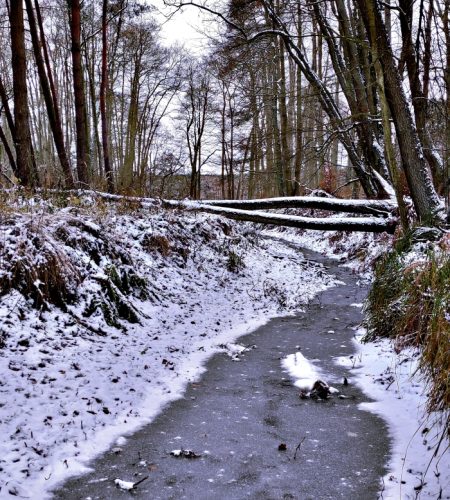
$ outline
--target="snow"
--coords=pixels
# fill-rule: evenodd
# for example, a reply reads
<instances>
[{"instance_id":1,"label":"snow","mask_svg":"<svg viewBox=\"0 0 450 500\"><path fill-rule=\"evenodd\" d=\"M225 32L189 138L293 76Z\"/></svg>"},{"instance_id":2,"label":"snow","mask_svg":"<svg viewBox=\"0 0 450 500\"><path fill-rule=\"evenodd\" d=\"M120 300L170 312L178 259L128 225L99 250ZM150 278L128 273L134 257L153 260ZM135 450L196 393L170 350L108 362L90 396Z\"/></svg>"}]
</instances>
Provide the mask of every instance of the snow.
<instances>
[{"instance_id":1,"label":"snow","mask_svg":"<svg viewBox=\"0 0 450 500\"><path fill-rule=\"evenodd\" d=\"M371 217L305 217L294 215L263 212L258 210L249 211L245 210L192 203L192 208L200 208L210 213L213 213L237 220L248 220L249 217L258 218L258 222L266 224L275 224L293 227L305 227L318 230L342 229L356 231L371 231L380 232L392 230L395 225L395 221L393 218Z\"/></svg>"},{"instance_id":2,"label":"snow","mask_svg":"<svg viewBox=\"0 0 450 500\"><path fill-rule=\"evenodd\" d=\"M230 357L233 361L240 361L241 359L241 355L244 353L256 348L256 346L245 346L240 344L234 343L229 343L225 344L221 344L217 347L219 347L225 351Z\"/></svg>"},{"instance_id":3,"label":"snow","mask_svg":"<svg viewBox=\"0 0 450 500\"><path fill-rule=\"evenodd\" d=\"M277 230L263 231L263 233L279 239L301 244L302 247L322 254L333 259L339 259L344 265L353 269L366 279L371 279L371 265L378 257L386 252L386 248L392 244L393 237L385 233L378 234L359 232L326 231L306 230L293 230L289 228L278 228Z\"/></svg>"},{"instance_id":4,"label":"snow","mask_svg":"<svg viewBox=\"0 0 450 500\"><path fill-rule=\"evenodd\" d=\"M289 355L282 360L282 366L292 377L296 379L294 385L299 388L305 391L311 391L315 382L320 379L320 375L318 369L309 361L305 358L301 352L296 352L296 353Z\"/></svg>"},{"instance_id":5,"label":"snow","mask_svg":"<svg viewBox=\"0 0 450 500\"><path fill-rule=\"evenodd\" d=\"M446 424L439 415L425 416L426 388L418 370L418 353L411 349L403 350L400 355L396 353L392 344L387 338L371 343L360 343L365 331L362 327L354 341L359 353L349 358L338 358L336 362L349 368L353 373L352 383L357 383L366 394L375 401L360 404L360 408L376 413L386 421L393 443L387 473L383 479L382 498L395 500L399 499L406 500L420 498L450 498L450 459L448 451L448 444L444 440L435 457L434 452L442 434L448 431Z\"/></svg>"},{"instance_id":6,"label":"snow","mask_svg":"<svg viewBox=\"0 0 450 500\"><path fill-rule=\"evenodd\" d=\"M94 217L87 209L76 207L53 212L9 214L1 218L0 273L5 284L23 267L36 274L30 284L42 279L39 263L44 266L49 255L55 257L52 271L76 296L65 311L52 304L37 310L25 287L2 290L0 301L0 340L6 344L0 351L0 426L4 437L0 444L0 497L26 496L45 499L54 486L69 476L88 470L88 461L113 445L123 445L125 436L155 418L167 404L182 396L187 384L198 380L209 357L227 345L229 351L238 350L236 339L282 313L300 308L319 291L335 283L317 264L308 264L298 249L273 241L269 244L248 225L230 222L213 215L143 209L121 214L107 208ZM136 316L137 323L122 319L105 291L105 283L117 268L126 270L129 277L144 277L147 284L146 294L132 287L122 298ZM112 308L114 325L108 324L98 300ZM58 262L64 263L62 275L57 275ZM110 278L114 294L120 292ZM35 291L33 297L43 298Z\"/></svg>"},{"instance_id":7,"label":"snow","mask_svg":"<svg viewBox=\"0 0 450 500\"><path fill-rule=\"evenodd\" d=\"M327 389L329 394L337 394L340 392L335 388L328 385L324 380L324 375L321 370L320 370L300 352L298 352L289 355L281 360L282 368L286 370L292 378L296 379L294 385L300 389L305 396L308 396L309 394L314 388L315 383L318 382Z\"/></svg>"},{"instance_id":8,"label":"snow","mask_svg":"<svg viewBox=\"0 0 450 500\"><path fill-rule=\"evenodd\" d=\"M305 208L312 205L312 208L317 208L324 204L327 206L333 205L334 210L345 211L350 207L354 208L358 207L362 208L367 207L375 210L386 211L390 211L396 208L395 193L393 193L394 199L388 200L347 199L340 198L319 196L304 196L264 198L248 200L241 200L237 202L234 200L206 200L199 202L202 204L225 207L238 203L243 207L249 208L263 204L287 207L303 206ZM385 180L381 178L385 184L389 184Z\"/></svg>"},{"instance_id":9,"label":"snow","mask_svg":"<svg viewBox=\"0 0 450 500\"><path fill-rule=\"evenodd\" d=\"M125 481L120 479L115 479L114 483L116 484L118 488L129 491L134 489L134 482Z\"/></svg>"},{"instance_id":10,"label":"snow","mask_svg":"<svg viewBox=\"0 0 450 500\"><path fill-rule=\"evenodd\" d=\"M251 347L240 344L238 338L268 321L271 317L300 308L322 289L337 283L320 265L306 262L299 250L286 245L283 239L346 261L352 258L352 267L359 272L386 250L392 239L386 235L324 231L265 230L258 233L249 224L227 221L217 216L182 211L175 214L161 210L150 204L129 214L107 209L95 216L84 208L67 208L50 214L35 204L32 213L4 214L0 219L0 277L1 281L0 312L0 427L4 438L0 443L0 498L27 497L45 499L61 480L87 470L89 460L111 447L126 445L126 436L155 418L167 404L182 396L187 384L197 381L204 370L205 361L216 352L225 352L237 360ZM357 341L358 355L337 361L351 368L354 380L374 401L361 406L378 414L386 421L393 441L392 455L384 482L383 499L416 498L421 485L420 498L437 498L442 488L442 498L450 498L450 460L445 439L436 457L431 456L444 429L436 414L425 420L426 387L416 372L417 358L413 350L396 354L388 340L365 345ZM49 303L47 308L33 308L33 299L21 288L4 289L24 269L35 272L50 254L65 264L62 279L77 296L66 311ZM146 295L133 288L123 297L137 315L138 323L131 323L115 315L116 325L108 325L100 307L88 308L103 296L103 284L116 266L134 273L148 282ZM322 373L298 351L282 361L284 369L296 380L296 386L309 390ZM28 282L37 298L44 292L46 280L37 271ZM117 487L130 491L135 483L116 478Z\"/></svg>"}]
</instances>

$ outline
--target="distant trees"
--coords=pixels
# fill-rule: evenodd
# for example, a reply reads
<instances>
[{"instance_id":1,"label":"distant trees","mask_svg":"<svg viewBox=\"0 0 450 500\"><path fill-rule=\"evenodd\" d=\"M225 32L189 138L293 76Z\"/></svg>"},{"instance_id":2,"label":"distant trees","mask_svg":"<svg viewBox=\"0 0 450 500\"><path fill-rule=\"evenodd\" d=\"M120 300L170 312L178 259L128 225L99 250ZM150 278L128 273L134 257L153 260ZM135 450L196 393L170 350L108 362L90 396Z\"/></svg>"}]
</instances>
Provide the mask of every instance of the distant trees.
<instances>
[{"instance_id":1,"label":"distant trees","mask_svg":"<svg viewBox=\"0 0 450 500\"><path fill-rule=\"evenodd\" d=\"M180 92L183 58L179 49L163 47L158 39L159 28L144 3L121 0L102 1L100 5L92 0L26 0L26 17L20 1L0 6L1 13L7 14L8 24L0 27L0 38L4 44L4 50L0 51L0 117L0 161L4 159L22 185L32 187L42 184L51 187L97 187L101 189L148 193L151 188L148 183L161 154L157 138L170 125L169 114L173 109L170 104L176 94ZM4 181L9 178L3 167Z\"/></svg>"},{"instance_id":2,"label":"distant trees","mask_svg":"<svg viewBox=\"0 0 450 500\"><path fill-rule=\"evenodd\" d=\"M261 0L257 2L242 0L230 0L225 10L216 13L210 2L171 2L176 5L193 5L215 15L227 25L223 40L231 48L230 53L249 53L251 63L248 72L256 92L248 101L253 102L254 114L252 142L256 143L257 129L262 130L258 147L253 147L249 162L249 192L254 193L255 172L263 170L276 194L284 195L308 186L329 185L343 167L337 164L342 157L355 173L366 196L372 198L386 197L389 184L393 185L401 206L405 189L411 196L419 219L433 224L443 219L443 208L436 192L442 190L445 168L428 128L430 117L427 106L432 96L442 91L436 83L439 71L434 59L439 59L443 67L442 34L448 24L448 8L444 15L441 6L437 9L434 1L421 2L417 17L413 15L413 2L400 1L398 6L373 0L348 2L337 0L326 2L283 0ZM390 31L396 16L400 26L401 51L394 56ZM262 165L256 161L254 155L262 155ZM265 54L260 64L256 63L259 54ZM412 101L413 117L410 111L408 99ZM409 88L406 95L403 89L406 82ZM441 22L435 15L440 8ZM349 174L344 184L353 180Z\"/></svg>"}]
</instances>

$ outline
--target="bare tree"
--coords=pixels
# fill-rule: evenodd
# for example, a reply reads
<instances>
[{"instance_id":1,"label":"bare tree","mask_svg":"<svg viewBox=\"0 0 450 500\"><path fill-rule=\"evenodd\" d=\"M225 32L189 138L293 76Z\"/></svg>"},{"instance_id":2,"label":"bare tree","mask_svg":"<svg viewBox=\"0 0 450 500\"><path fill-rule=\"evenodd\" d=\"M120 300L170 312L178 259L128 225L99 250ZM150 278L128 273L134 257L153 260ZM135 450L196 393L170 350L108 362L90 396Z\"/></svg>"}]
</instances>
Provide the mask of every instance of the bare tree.
<instances>
[{"instance_id":1,"label":"bare tree","mask_svg":"<svg viewBox=\"0 0 450 500\"><path fill-rule=\"evenodd\" d=\"M66 188L71 189L75 186L68 157L65 148L62 127L59 112L57 105L55 92L51 90L50 80L52 81L51 73L47 74L46 67L41 49L46 47L45 39L43 37L43 33L42 22L39 23L41 28L41 40L39 37L36 20L31 0L25 0L29 25L31 36L34 55L38 72L40 84L45 102L49 122L58 156L61 164L64 175ZM35 0L35 4L38 10L39 6L37 0ZM50 68L48 64L47 69L50 73Z\"/></svg>"},{"instance_id":2,"label":"bare tree","mask_svg":"<svg viewBox=\"0 0 450 500\"><path fill-rule=\"evenodd\" d=\"M189 153L189 161L191 173L190 184L190 194L191 198L196 199L200 198L201 188L201 169L204 160L202 152L205 129L209 107L210 91L210 79L206 71L200 65L190 64L187 71L186 93L182 108L185 122L185 135Z\"/></svg>"}]
</instances>

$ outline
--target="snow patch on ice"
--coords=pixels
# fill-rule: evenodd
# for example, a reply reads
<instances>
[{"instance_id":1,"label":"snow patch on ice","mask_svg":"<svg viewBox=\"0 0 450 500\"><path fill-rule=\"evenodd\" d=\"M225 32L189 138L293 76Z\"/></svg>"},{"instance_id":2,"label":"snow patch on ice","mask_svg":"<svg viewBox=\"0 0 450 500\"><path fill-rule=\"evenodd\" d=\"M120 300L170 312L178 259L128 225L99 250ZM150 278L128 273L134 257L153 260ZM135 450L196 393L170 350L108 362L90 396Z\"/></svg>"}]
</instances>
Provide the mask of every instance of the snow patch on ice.
<instances>
[{"instance_id":1,"label":"snow patch on ice","mask_svg":"<svg viewBox=\"0 0 450 500\"><path fill-rule=\"evenodd\" d=\"M320 378L319 370L309 361L304 356L301 352L297 352L289 355L282 360L282 366L292 377L296 379L294 385L300 389L306 391L311 391L315 382Z\"/></svg>"}]
</instances>

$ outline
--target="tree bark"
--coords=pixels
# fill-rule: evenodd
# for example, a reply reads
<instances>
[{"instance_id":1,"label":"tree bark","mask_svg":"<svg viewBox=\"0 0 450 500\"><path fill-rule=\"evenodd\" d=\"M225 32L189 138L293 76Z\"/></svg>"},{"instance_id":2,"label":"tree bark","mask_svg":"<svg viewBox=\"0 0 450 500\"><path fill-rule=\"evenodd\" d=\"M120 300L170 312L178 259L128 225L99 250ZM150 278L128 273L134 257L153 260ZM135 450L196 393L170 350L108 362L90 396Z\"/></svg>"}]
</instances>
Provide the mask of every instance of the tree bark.
<instances>
[{"instance_id":1,"label":"tree bark","mask_svg":"<svg viewBox=\"0 0 450 500\"><path fill-rule=\"evenodd\" d=\"M399 14L403 45L403 53L406 64L417 132L423 148L423 152L431 171L435 187L438 191L442 191L442 182L443 166L442 161L434 150L433 142L430 136L427 125L427 113L428 101L426 89L428 86L427 81L429 81L429 63L431 56L431 42L428 35L427 41L424 52L423 60L424 84L420 81L417 47L415 47L412 38L413 4L410 0L399 0ZM427 27L431 21L431 15L433 11L433 0L430 0L427 24Z\"/></svg>"},{"instance_id":2,"label":"tree bark","mask_svg":"<svg viewBox=\"0 0 450 500\"><path fill-rule=\"evenodd\" d=\"M10 5L10 22L11 44L13 85L14 105L14 121L17 176L21 184L27 187L35 187L38 183L33 157L30 128L29 123L28 100L28 94L26 78L26 57L24 31L24 19L23 4L22 0L11 0Z\"/></svg>"},{"instance_id":3,"label":"tree bark","mask_svg":"<svg viewBox=\"0 0 450 500\"><path fill-rule=\"evenodd\" d=\"M111 166L110 164L109 147L108 126L106 108L107 71L107 14L108 0L103 0L102 15L102 56L101 73L100 96L100 106L102 130L102 146L104 166L104 170L106 178L108 192L114 192L114 184Z\"/></svg>"},{"instance_id":4,"label":"tree bark","mask_svg":"<svg viewBox=\"0 0 450 500\"><path fill-rule=\"evenodd\" d=\"M0 141L2 142L4 149L9 161L11 168L13 172L16 177L18 176L16 163L15 160L14 156L9 144L6 136L1 125L0 126Z\"/></svg>"},{"instance_id":5,"label":"tree bark","mask_svg":"<svg viewBox=\"0 0 450 500\"><path fill-rule=\"evenodd\" d=\"M303 159L303 112L302 107L303 103L302 72L299 66L296 64L296 91L295 134L295 153L294 176L294 183L291 195L298 196L301 192L301 179ZM302 36L302 15L300 3L297 4L297 24L298 40L297 45L300 51Z\"/></svg>"},{"instance_id":6,"label":"tree bark","mask_svg":"<svg viewBox=\"0 0 450 500\"><path fill-rule=\"evenodd\" d=\"M81 51L81 11L80 0L67 0L69 9L69 13L71 37L72 68L73 78L73 86L75 106L76 144L77 158L77 166L78 182L80 186L86 188L89 184L88 153L88 144L86 114L86 106Z\"/></svg>"},{"instance_id":7,"label":"tree bark","mask_svg":"<svg viewBox=\"0 0 450 500\"><path fill-rule=\"evenodd\" d=\"M403 91L402 84L381 14L377 3L373 0L357 0L360 11L367 31L369 35L371 45L376 48L383 69L386 94L397 135L402 163L417 215L421 222L427 224L438 224L442 222L442 207L433 185L430 173L424 160L423 153L417 132Z\"/></svg>"},{"instance_id":8,"label":"tree bark","mask_svg":"<svg viewBox=\"0 0 450 500\"><path fill-rule=\"evenodd\" d=\"M11 134L14 144L16 143L15 136L15 128L13 114L10 109L8 97L0 74L0 98L6 118Z\"/></svg>"}]
</instances>

